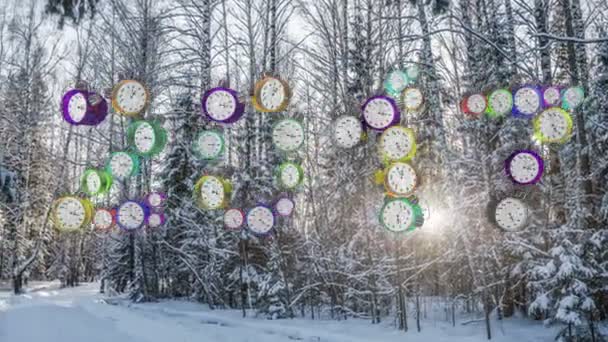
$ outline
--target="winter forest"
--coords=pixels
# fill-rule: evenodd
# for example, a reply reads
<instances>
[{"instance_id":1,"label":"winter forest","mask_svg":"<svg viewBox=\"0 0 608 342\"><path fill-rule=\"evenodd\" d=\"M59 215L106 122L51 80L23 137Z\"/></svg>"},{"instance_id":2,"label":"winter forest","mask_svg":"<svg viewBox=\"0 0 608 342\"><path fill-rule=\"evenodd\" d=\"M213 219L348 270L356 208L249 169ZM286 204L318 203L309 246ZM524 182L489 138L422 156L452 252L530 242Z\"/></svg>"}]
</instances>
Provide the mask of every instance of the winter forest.
<instances>
[{"instance_id":1,"label":"winter forest","mask_svg":"<svg viewBox=\"0 0 608 342\"><path fill-rule=\"evenodd\" d=\"M88 287L107 310L168 310L173 305L197 305L201 314L232 317L226 327L247 322L249 330L261 324L293 330L310 323L312 336L283 332L269 338L232 334L229 341L419 341L448 341L608 341L608 2L601 0L0 0L0 342L31 341L14 328L20 309L33 325L38 317L52 317L63 324L78 326L77 315L40 309L40 316L21 304L52 283L60 295ZM327 333L332 323L356 335L343 339ZM199 321L201 333L183 341L225 341L210 337ZM158 341L114 336L99 341ZM410 147L408 156L395 157L402 143ZM40 308L48 308L50 299L39 294ZM179 340L168 332L165 340Z\"/></svg>"}]
</instances>

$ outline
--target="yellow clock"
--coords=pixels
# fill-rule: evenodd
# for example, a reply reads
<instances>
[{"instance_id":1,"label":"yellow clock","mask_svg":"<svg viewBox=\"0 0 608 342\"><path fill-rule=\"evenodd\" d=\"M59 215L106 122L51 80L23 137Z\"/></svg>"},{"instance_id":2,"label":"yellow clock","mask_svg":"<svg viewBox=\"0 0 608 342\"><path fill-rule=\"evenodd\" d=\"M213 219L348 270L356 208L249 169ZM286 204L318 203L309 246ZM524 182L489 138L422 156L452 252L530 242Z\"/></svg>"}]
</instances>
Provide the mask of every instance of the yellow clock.
<instances>
[{"instance_id":1,"label":"yellow clock","mask_svg":"<svg viewBox=\"0 0 608 342\"><path fill-rule=\"evenodd\" d=\"M412 129L401 126L391 126L381 134L378 145L380 157L383 163L388 164L392 162L401 161L399 162L407 161L413 158L416 152L416 141L414 132Z\"/></svg>"},{"instance_id":2,"label":"yellow clock","mask_svg":"<svg viewBox=\"0 0 608 342\"><path fill-rule=\"evenodd\" d=\"M112 93L112 105L115 111L120 114L126 116L135 116L144 111L149 101L150 95L148 89L141 82L134 80L123 80L114 86Z\"/></svg>"},{"instance_id":3,"label":"yellow clock","mask_svg":"<svg viewBox=\"0 0 608 342\"><path fill-rule=\"evenodd\" d=\"M70 232L79 231L91 222L94 210L93 206L89 200L85 198L81 198L73 196L65 196L59 198L54 202L52 210L52 220L55 226L59 231Z\"/></svg>"},{"instance_id":4,"label":"yellow clock","mask_svg":"<svg viewBox=\"0 0 608 342\"><path fill-rule=\"evenodd\" d=\"M280 112L285 110L289 104L291 96L291 91L287 82L277 77L266 76L256 83L252 100L253 105L257 111L264 112Z\"/></svg>"}]
</instances>

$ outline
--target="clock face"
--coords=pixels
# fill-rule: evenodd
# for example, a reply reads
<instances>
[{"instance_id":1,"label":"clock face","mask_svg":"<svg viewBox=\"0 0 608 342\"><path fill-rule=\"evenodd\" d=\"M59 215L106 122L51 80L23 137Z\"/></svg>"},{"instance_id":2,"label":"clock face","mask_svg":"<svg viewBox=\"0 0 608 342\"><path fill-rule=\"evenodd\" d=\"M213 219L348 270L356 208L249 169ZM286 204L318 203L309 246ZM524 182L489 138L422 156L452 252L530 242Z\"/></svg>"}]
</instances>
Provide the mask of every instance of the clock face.
<instances>
[{"instance_id":1,"label":"clock face","mask_svg":"<svg viewBox=\"0 0 608 342\"><path fill-rule=\"evenodd\" d=\"M234 208L227 210L224 214L223 221L224 219L224 224L227 228L235 230L241 228L244 222L244 215L242 211L238 209Z\"/></svg>"},{"instance_id":2,"label":"clock face","mask_svg":"<svg viewBox=\"0 0 608 342\"><path fill-rule=\"evenodd\" d=\"M149 194L147 198L149 205L153 207L159 207L163 204L164 200L164 196L161 194L156 192L152 192L154 193Z\"/></svg>"},{"instance_id":3,"label":"clock face","mask_svg":"<svg viewBox=\"0 0 608 342\"><path fill-rule=\"evenodd\" d=\"M514 95L513 98L514 105L517 111L522 115L531 116L537 113L541 107L541 100L539 92L535 88L531 87L522 87L517 90Z\"/></svg>"},{"instance_id":4,"label":"clock face","mask_svg":"<svg viewBox=\"0 0 608 342\"><path fill-rule=\"evenodd\" d=\"M280 169L280 181L284 187L290 189L294 188L300 184L301 179L301 175L300 168L296 164L290 163L285 163Z\"/></svg>"},{"instance_id":5,"label":"clock face","mask_svg":"<svg viewBox=\"0 0 608 342\"><path fill-rule=\"evenodd\" d=\"M561 99L561 93L559 88L557 87L552 86L544 88L543 93L543 98L545 106L548 107L556 106L560 103Z\"/></svg>"},{"instance_id":6,"label":"clock face","mask_svg":"<svg viewBox=\"0 0 608 342\"><path fill-rule=\"evenodd\" d=\"M269 78L264 83L261 88L260 93L259 103L265 108L271 111L277 111L283 104L287 99L286 95L288 92L283 83L279 80L275 78Z\"/></svg>"},{"instance_id":7,"label":"clock face","mask_svg":"<svg viewBox=\"0 0 608 342\"><path fill-rule=\"evenodd\" d=\"M88 191L86 192L93 194L97 193L101 191L102 182L98 172L94 171L95 172L91 172L87 173L85 180L87 189Z\"/></svg>"},{"instance_id":8,"label":"clock face","mask_svg":"<svg viewBox=\"0 0 608 342\"><path fill-rule=\"evenodd\" d=\"M542 142L566 142L570 137L572 129L572 120L569 114L560 108L552 107L542 112L536 119L534 124L537 138Z\"/></svg>"},{"instance_id":9,"label":"clock face","mask_svg":"<svg viewBox=\"0 0 608 342\"><path fill-rule=\"evenodd\" d=\"M146 214L144 208L138 202L128 201L123 204L118 208L117 215L117 223L124 229L128 231L139 229L144 223L146 219Z\"/></svg>"},{"instance_id":10,"label":"clock face","mask_svg":"<svg viewBox=\"0 0 608 342\"><path fill-rule=\"evenodd\" d=\"M416 186L417 182L417 177L415 171L409 164L405 163L397 163L389 166L386 176L386 182L387 190L396 195L403 196L407 195L413 192Z\"/></svg>"},{"instance_id":11,"label":"clock face","mask_svg":"<svg viewBox=\"0 0 608 342\"><path fill-rule=\"evenodd\" d=\"M363 131L361 123L358 118L351 116L346 115L338 118L335 123L334 139L338 145L343 148L351 148L355 146L360 142Z\"/></svg>"},{"instance_id":12,"label":"clock face","mask_svg":"<svg viewBox=\"0 0 608 342\"><path fill-rule=\"evenodd\" d=\"M281 150L289 152L297 150L304 142L304 131L302 125L298 122L292 119L285 119L280 121L274 126L272 134L272 139L275 146Z\"/></svg>"},{"instance_id":13,"label":"clock face","mask_svg":"<svg viewBox=\"0 0 608 342\"><path fill-rule=\"evenodd\" d=\"M203 131L198 137L195 142L196 143L195 148L199 154L202 159L218 159L223 151L224 145L222 136L218 133L214 131Z\"/></svg>"},{"instance_id":14,"label":"clock face","mask_svg":"<svg viewBox=\"0 0 608 342\"><path fill-rule=\"evenodd\" d=\"M491 93L488 99L489 105L491 109L491 115L496 116L502 116L512 111L513 100L512 93L505 89L501 89L495 91Z\"/></svg>"},{"instance_id":15,"label":"clock face","mask_svg":"<svg viewBox=\"0 0 608 342\"><path fill-rule=\"evenodd\" d=\"M404 91L403 95L403 99L404 103L406 109L413 111L419 109L422 105L424 98L422 92L417 88L409 88Z\"/></svg>"},{"instance_id":16,"label":"clock face","mask_svg":"<svg viewBox=\"0 0 608 342\"><path fill-rule=\"evenodd\" d=\"M137 81L131 80L127 80L118 84L113 95L113 99L116 106L117 111L123 114L130 115L138 114L145 108L148 98L148 94L143 84Z\"/></svg>"},{"instance_id":17,"label":"clock face","mask_svg":"<svg viewBox=\"0 0 608 342\"><path fill-rule=\"evenodd\" d=\"M70 97L68 104L68 113L70 117L73 121L77 123L81 122L84 118L86 114L87 110L87 100L84 93L80 92L74 93L74 95Z\"/></svg>"},{"instance_id":18,"label":"clock face","mask_svg":"<svg viewBox=\"0 0 608 342\"><path fill-rule=\"evenodd\" d=\"M156 133L152 124L147 122L143 122L138 125L134 133L134 142L136 150L141 153L148 153L152 152L156 142Z\"/></svg>"},{"instance_id":19,"label":"clock face","mask_svg":"<svg viewBox=\"0 0 608 342\"><path fill-rule=\"evenodd\" d=\"M402 232L407 230L414 226L416 218L415 212L413 206L408 201L400 199L388 201L381 210L381 221L385 228L393 232Z\"/></svg>"},{"instance_id":20,"label":"clock face","mask_svg":"<svg viewBox=\"0 0 608 342\"><path fill-rule=\"evenodd\" d=\"M537 183L541 178L544 166L541 158L536 152L530 151L517 151L508 158L506 163L507 173L514 182L523 185Z\"/></svg>"},{"instance_id":21,"label":"clock face","mask_svg":"<svg viewBox=\"0 0 608 342\"><path fill-rule=\"evenodd\" d=\"M496 208L495 215L495 220L499 227L507 231L517 231L524 227L528 218L528 208L523 202L517 199L508 197L499 202Z\"/></svg>"},{"instance_id":22,"label":"clock face","mask_svg":"<svg viewBox=\"0 0 608 342\"><path fill-rule=\"evenodd\" d=\"M382 130L388 127L398 119L399 113L394 101L388 97L382 96L374 96L376 97L369 98L363 106L363 116L367 125L373 129Z\"/></svg>"},{"instance_id":23,"label":"clock face","mask_svg":"<svg viewBox=\"0 0 608 342\"><path fill-rule=\"evenodd\" d=\"M563 96L563 105L565 109L571 110L576 108L583 102L584 98L584 90L580 87L570 87L565 90Z\"/></svg>"},{"instance_id":24,"label":"clock face","mask_svg":"<svg viewBox=\"0 0 608 342\"><path fill-rule=\"evenodd\" d=\"M206 98L204 105L207 113L213 120L220 121L224 121L228 119L234 115L237 109L237 99L229 91L222 89L216 89L211 92Z\"/></svg>"},{"instance_id":25,"label":"clock face","mask_svg":"<svg viewBox=\"0 0 608 342\"><path fill-rule=\"evenodd\" d=\"M253 233L257 235L264 235L269 233L272 229L274 225L274 215L270 208L261 205L250 209L247 215L246 219L249 230Z\"/></svg>"},{"instance_id":26,"label":"clock face","mask_svg":"<svg viewBox=\"0 0 608 342\"><path fill-rule=\"evenodd\" d=\"M164 215L160 213L151 213L148 218L147 223L148 227L153 228L157 228L161 226L165 221Z\"/></svg>"},{"instance_id":27,"label":"clock face","mask_svg":"<svg viewBox=\"0 0 608 342\"><path fill-rule=\"evenodd\" d=\"M470 114L478 115L484 112L487 106L486 98L481 94L473 94L466 99L466 105Z\"/></svg>"},{"instance_id":28,"label":"clock face","mask_svg":"<svg viewBox=\"0 0 608 342\"><path fill-rule=\"evenodd\" d=\"M406 71L407 75L410 80L416 80L419 76L419 69L416 65L412 65L408 67L407 67Z\"/></svg>"},{"instance_id":29,"label":"clock face","mask_svg":"<svg viewBox=\"0 0 608 342\"><path fill-rule=\"evenodd\" d=\"M295 206L294 202L290 199L285 197L283 197L276 202L275 207L277 211L278 214L282 216L288 216L292 213Z\"/></svg>"},{"instance_id":30,"label":"clock face","mask_svg":"<svg viewBox=\"0 0 608 342\"><path fill-rule=\"evenodd\" d=\"M223 205L225 198L224 184L220 181L217 177L209 176L203 182L200 189L201 193L200 192L201 199L207 208L211 209L215 209L219 208Z\"/></svg>"},{"instance_id":31,"label":"clock face","mask_svg":"<svg viewBox=\"0 0 608 342\"><path fill-rule=\"evenodd\" d=\"M127 178L132 175L133 170L135 166L132 157L128 153L124 152L118 152L113 154L112 155L109 164L110 169L113 176L117 178Z\"/></svg>"},{"instance_id":32,"label":"clock face","mask_svg":"<svg viewBox=\"0 0 608 342\"><path fill-rule=\"evenodd\" d=\"M385 81L385 89L390 93L394 94L398 94L404 90L409 82L407 76L404 72L399 70L395 70L390 73Z\"/></svg>"},{"instance_id":33,"label":"clock face","mask_svg":"<svg viewBox=\"0 0 608 342\"><path fill-rule=\"evenodd\" d=\"M55 216L58 224L64 230L76 230L82 228L86 221L86 210L81 200L77 198L73 197L64 197L58 201L56 208Z\"/></svg>"},{"instance_id":34,"label":"clock face","mask_svg":"<svg viewBox=\"0 0 608 342\"><path fill-rule=\"evenodd\" d=\"M413 132L410 129L399 126L394 126L382 133L379 143L379 149L382 156L388 160L406 160L411 158L415 152L415 141Z\"/></svg>"},{"instance_id":35,"label":"clock face","mask_svg":"<svg viewBox=\"0 0 608 342\"><path fill-rule=\"evenodd\" d=\"M111 212L105 209L97 209L94 216L93 221L94 227L100 230L108 230L112 227L113 223L113 216Z\"/></svg>"}]
</instances>

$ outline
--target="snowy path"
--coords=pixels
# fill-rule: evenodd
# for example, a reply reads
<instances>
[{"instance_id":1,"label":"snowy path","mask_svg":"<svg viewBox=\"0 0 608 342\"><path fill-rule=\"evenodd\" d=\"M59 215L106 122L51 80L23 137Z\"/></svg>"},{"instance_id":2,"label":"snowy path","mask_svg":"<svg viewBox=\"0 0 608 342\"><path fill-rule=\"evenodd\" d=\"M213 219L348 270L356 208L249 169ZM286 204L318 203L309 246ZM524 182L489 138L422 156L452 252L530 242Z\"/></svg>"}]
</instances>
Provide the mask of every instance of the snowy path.
<instances>
[{"instance_id":1,"label":"snowy path","mask_svg":"<svg viewBox=\"0 0 608 342\"><path fill-rule=\"evenodd\" d=\"M366 321L350 320L345 322L325 321L311 321L302 319L271 321L259 319L241 319L238 311L210 311L204 306L193 303L176 301L148 304L136 304L110 305L97 292L97 285L93 284L73 289L58 290L55 285L48 285L32 290L27 294L15 297L6 292L0 292L0 342L7 342L162 342L287 342L291 341L320 342L391 342L395 341L454 342L485 341L481 325L451 327L440 322L424 322L422 333L412 332L405 334L385 325L373 326ZM495 341L551 341L554 332L539 325L523 321L506 321L503 327L494 326Z\"/></svg>"}]
</instances>

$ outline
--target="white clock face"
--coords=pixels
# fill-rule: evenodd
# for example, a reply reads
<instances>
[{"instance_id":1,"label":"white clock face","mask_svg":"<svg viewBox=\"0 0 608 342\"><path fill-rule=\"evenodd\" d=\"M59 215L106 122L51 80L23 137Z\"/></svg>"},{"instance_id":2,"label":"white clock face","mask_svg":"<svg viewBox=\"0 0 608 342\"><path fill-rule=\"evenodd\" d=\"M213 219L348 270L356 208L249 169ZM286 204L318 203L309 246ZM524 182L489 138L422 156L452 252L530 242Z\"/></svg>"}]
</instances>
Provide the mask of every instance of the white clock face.
<instances>
[{"instance_id":1,"label":"white clock face","mask_svg":"<svg viewBox=\"0 0 608 342\"><path fill-rule=\"evenodd\" d=\"M148 197L148 201L151 206L156 207L162 206L161 205L163 201L162 195L158 193L151 193Z\"/></svg>"},{"instance_id":2,"label":"white clock face","mask_svg":"<svg viewBox=\"0 0 608 342\"><path fill-rule=\"evenodd\" d=\"M86 115L87 107L87 101L83 93L79 92L72 96L69 100L68 105L68 113L70 117L73 121L78 123L82 121Z\"/></svg>"},{"instance_id":3,"label":"white clock face","mask_svg":"<svg viewBox=\"0 0 608 342\"><path fill-rule=\"evenodd\" d=\"M550 141L559 141L565 139L567 139L570 133L569 123L567 114L558 108L549 108L541 113L538 118L539 130L544 138Z\"/></svg>"},{"instance_id":4,"label":"white clock face","mask_svg":"<svg viewBox=\"0 0 608 342\"><path fill-rule=\"evenodd\" d=\"M414 223L415 217L412 207L404 201L400 200L394 200L387 203L383 208L381 214L382 221L385 227L389 230L395 232L401 232L406 230L410 228Z\"/></svg>"},{"instance_id":5,"label":"white clock face","mask_svg":"<svg viewBox=\"0 0 608 342\"><path fill-rule=\"evenodd\" d=\"M467 98L467 108L474 114L480 114L484 112L486 108L487 104L486 99L482 94L473 94Z\"/></svg>"},{"instance_id":6,"label":"white clock face","mask_svg":"<svg viewBox=\"0 0 608 342\"><path fill-rule=\"evenodd\" d=\"M416 110L421 107L424 98L422 92L417 88L409 88L404 91L404 103L405 107L409 110Z\"/></svg>"},{"instance_id":7,"label":"white clock face","mask_svg":"<svg viewBox=\"0 0 608 342\"><path fill-rule=\"evenodd\" d=\"M148 219L148 226L151 228L156 228L161 226L163 222L163 218L162 218L161 214L155 213L151 213Z\"/></svg>"},{"instance_id":8,"label":"white clock face","mask_svg":"<svg viewBox=\"0 0 608 342\"><path fill-rule=\"evenodd\" d=\"M510 174L517 183L523 184L527 184L531 182L538 176L541 171L541 166L539 162L534 155L528 152L520 152L515 155L511 160L508 166Z\"/></svg>"},{"instance_id":9,"label":"white clock face","mask_svg":"<svg viewBox=\"0 0 608 342\"><path fill-rule=\"evenodd\" d=\"M536 113L540 109L541 101L539 93L535 89L528 87L524 87L517 90L514 95L514 104L522 114L531 115Z\"/></svg>"},{"instance_id":10,"label":"white clock face","mask_svg":"<svg viewBox=\"0 0 608 342\"><path fill-rule=\"evenodd\" d=\"M304 140L304 131L302 125L298 122L294 120L290 119L284 119L277 123L274 128L272 134L272 140L276 147L284 151L295 151L303 144Z\"/></svg>"},{"instance_id":11,"label":"white clock face","mask_svg":"<svg viewBox=\"0 0 608 342\"><path fill-rule=\"evenodd\" d=\"M528 217L528 207L521 201L514 198L505 198L496 206L495 219L499 227L507 231L516 231L522 228L526 224Z\"/></svg>"},{"instance_id":12,"label":"white clock face","mask_svg":"<svg viewBox=\"0 0 608 342\"><path fill-rule=\"evenodd\" d=\"M272 78L265 82L261 89L259 103L265 108L272 111L280 108L284 101L286 101L286 95L287 91L281 81L274 78Z\"/></svg>"},{"instance_id":13,"label":"white clock face","mask_svg":"<svg viewBox=\"0 0 608 342\"><path fill-rule=\"evenodd\" d=\"M394 71L390 73L388 80L392 88L395 92L401 92L407 86L408 82L406 74L400 71Z\"/></svg>"},{"instance_id":14,"label":"white clock face","mask_svg":"<svg viewBox=\"0 0 608 342\"><path fill-rule=\"evenodd\" d=\"M288 163L283 169L282 167L280 176L281 182L285 187L290 189L295 187L299 185L300 181L300 171L298 167L294 164Z\"/></svg>"},{"instance_id":15,"label":"white clock face","mask_svg":"<svg viewBox=\"0 0 608 342\"><path fill-rule=\"evenodd\" d=\"M130 155L124 152L119 152L112 155L110 162L110 166L113 176L119 178L126 178L130 176L134 166L133 161Z\"/></svg>"},{"instance_id":16,"label":"white clock face","mask_svg":"<svg viewBox=\"0 0 608 342\"><path fill-rule=\"evenodd\" d=\"M513 102L512 95L510 91L504 90L499 90L492 93L489 98L489 103L495 113L499 115L503 115L511 111Z\"/></svg>"},{"instance_id":17,"label":"white clock face","mask_svg":"<svg viewBox=\"0 0 608 342\"><path fill-rule=\"evenodd\" d=\"M294 203L291 199L287 198L282 198L277 201L276 205L276 209L279 215L284 216L290 216L293 211L294 207Z\"/></svg>"},{"instance_id":18,"label":"white clock face","mask_svg":"<svg viewBox=\"0 0 608 342\"><path fill-rule=\"evenodd\" d=\"M145 87L140 82L134 81L128 81L120 85L115 95L116 97L116 102L122 111L129 114L139 113L144 109L147 101L147 93Z\"/></svg>"},{"instance_id":19,"label":"white clock face","mask_svg":"<svg viewBox=\"0 0 608 342\"><path fill-rule=\"evenodd\" d=\"M389 126L394 120L397 114L396 110L391 102L387 98L383 97L377 97L372 99L367 103L363 109L363 114L365 122L371 127L377 129L383 129Z\"/></svg>"},{"instance_id":20,"label":"white clock face","mask_svg":"<svg viewBox=\"0 0 608 342\"><path fill-rule=\"evenodd\" d=\"M221 121L229 119L236 111L237 103L235 97L229 92L221 89L213 92L206 98L205 107L208 114L215 120Z\"/></svg>"},{"instance_id":21,"label":"white clock face","mask_svg":"<svg viewBox=\"0 0 608 342\"><path fill-rule=\"evenodd\" d=\"M204 182L201 187L201 198L203 202L209 208L213 209L221 207L224 201L225 194L224 190L224 186L222 182L218 178L214 177L208 177Z\"/></svg>"},{"instance_id":22,"label":"white clock face","mask_svg":"<svg viewBox=\"0 0 608 342\"><path fill-rule=\"evenodd\" d=\"M118 222L124 229L129 230L135 230L141 227L146 219L144 210L142 206L138 203L129 201L120 206L117 213L117 218Z\"/></svg>"},{"instance_id":23,"label":"white clock face","mask_svg":"<svg viewBox=\"0 0 608 342\"><path fill-rule=\"evenodd\" d=\"M572 109L577 107L583 102L584 98L584 93L581 88L577 87L571 87L567 89L566 89L563 96L565 101L568 105L569 108Z\"/></svg>"},{"instance_id":24,"label":"white clock face","mask_svg":"<svg viewBox=\"0 0 608 342\"><path fill-rule=\"evenodd\" d=\"M274 216L271 210L264 206L256 206L250 210L247 214L247 223L248 227L253 233L258 234L266 234L270 232L273 227L274 223Z\"/></svg>"},{"instance_id":25,"label":"white clock face","mask_svg":"<svg viewBox=\"0 0 608 342\"><path fill-rule=\"evenodd\" d=\"M223 144L222 137L218 133L210 131L206 131L199 135L197 141L197 148L200 154L203 159L215 159L219 157L223 149Z\"/></svg>"},{"instance_id":26,"label":"white clock face","mask_svg":"<svg viewBox=\"0 0 608 342\"><path fill-rule=\"evenodd\" d=\"M108 210L102 209L98 209L95 214L93 222L94 222L94 226L98 229L103 230L107 230L111 228L113 223L113 219L112 214Z\"/></svg>"},{"instance_id":27,"label":"white clock face","mask_svg":"<svg viewBox=\"0 0 608 342\"><path fill-rule=\"evenodd\" d=\"M86 218L86 212L85 208L80 200L76 198L72 197L67 197L60 200L57 205L56 210L56 217L62 229L70 230L74 230L79 229L84 225Z\"/></svg>"},{"instance_id":28,"label":"white clock face","mask_svg":"<svg viewBox=\"0 0 608 342\"><path fill-rule=\"evenodd\" d=\"M334 137L336 142L340 147L345 148L351 148L355 146L360 142L362 134L362 129L361 122L356 117L350 116L342 116L336 120L335 126Z\"/></svg>"},{"instance_id":29,"label":"white clock face","mask_svg":"<svg viewBox=\"0 0 608 342\"><path fill-rule=\"evenodd\" d=\"M386 176L387 186L390 190L392 192L398 195L406 195L411 193L415 189L417 181L417 177L415 172L413 168L408 164L404 163L396 163L389 168Z\"/></svg>"},{"instance_id":30,"label":"white clock face","mask_svg":"<svg viewBox=\"0 0 608 342\"><path fill-rule=\"evenodd\" d=\"M224 225L230 229L238 229L242 226L244 222L244 218L243 213L239 210L234 208L227 210L224 214Z\"/></svg>"},{"instance_id":31,"label":"white clock face","mask_svg":"<svg viewBox=\"0 0 608 342\"><path fill-rule=\"evenodd\" d=\"M101 180L99 174L96 172L89 172L86 177L86 183L88 192L92 193L96 193L100 191L101 185Z\"/></svg>"},{"instance_id":32,"label":"white clock face","mask_svg":"<svg viewBox=\"0 0 608 342\"><path fill-rule=\"evenodd\" d=\"M407 131L399 126L395 126L388 129L381 135L379 145L381 154L390 160L399 160L406 157L414 147L415 142Z\"/></svg>"},{"instance_id":33,"label":"white clock face","mask_svg":"<svg viewBox=\"0 0 608 342\"><path fill-rule=\"evenodd\" d=\"M135 131L134 135L134 139L135 147L140 153L150 153L154 147L156 140L156 136L155 131L153 127L150 123L145 122L140 124Z\"/></svg>"},{"instance_id":34,"label":"white clock face","mask_svg":"<svg viewBox=\"0 0 608 342\"><path fill-rule=\"evenodd\" d=\"M544 89L543 96L545 103L549 106L555 106L559 104L561 96L560 91L560 89L556 87L548 87Z\"/></svg>"}]
</instances>

